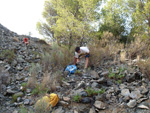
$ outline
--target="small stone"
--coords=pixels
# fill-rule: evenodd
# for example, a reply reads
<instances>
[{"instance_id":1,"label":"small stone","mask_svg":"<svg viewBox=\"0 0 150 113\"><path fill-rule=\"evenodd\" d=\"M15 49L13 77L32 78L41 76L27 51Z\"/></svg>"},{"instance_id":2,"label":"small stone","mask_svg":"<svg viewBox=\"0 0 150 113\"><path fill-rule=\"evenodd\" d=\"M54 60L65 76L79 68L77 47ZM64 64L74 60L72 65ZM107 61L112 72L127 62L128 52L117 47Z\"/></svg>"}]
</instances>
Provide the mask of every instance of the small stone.
<instances>
[{"instance_id":1,"label":"small stone","mask_svg":"<svg viewBox=\"0 0 150 113\"><path fill-rule=\"evenodd\" d=\"M135 107L137 103L136 100L130 100L127 104L127 106L131 108Z\"/></svg>"},{"instance_id":2,"label":"small stone","mask_svg":"<svg viewBox=\"0 0 150 113\"><path fill-rule=\"evenodd\" d=\"M81 81L77 86L75 89L84 88L85 86L85 82L83 81Z\"/></svg>"},{"instance_id":3,"label":"small stone","mask_svg":"<svg viewBox=\"0 0 150 113\"><path fill-rule=\"evenodd\" d=\"M64 101L60 101L59 103L63 106L68 106L70 104Z\"/></svg>"},{"instance_id":4,"label":"small stone","mask_svg":"<svg viewBox=\"0 0 150 113\"><path fill-rule=\"evenodd\" d=\"M138 108L145 109L149 110L148 109L150 108L144 105L139 105Z\"/></svg>"},{"instance_id":5,"label":"small stone","mask_svg":"<svg viewBox=\"0 0 150 113\"><path fill-rule=\"evenodd\" d=\"M55 111L54 109L53 113L65 113L61 105L60 107L58 107Z\"/></svg>"},{"instance_id":6,"label":"small stone","mask_svg":"<svg viewBox=\"0 0 150 113\"><path fill-rule=\"evenodd\" d=\"M139 99L143 96L141 95L139 90L135 90L137 91L133 91L130 93L130 97L133 99Z\"/></svg>"},{"instance_id":7,"label":"small stone","mask_svg":"<svg viewBox=\"0 0 150 113\"><path fill-rule=\"evenodd\" d=\"M93 82L91 86L93 88L98 88L99 86L100 85L96 82Z\"/></svg>"},{"instance_id":8,"label":"small stone","mask_svg":"<svg viewBox=\"0 0 150 113\"><path fill-rule=\"evenodd\" d=\"M86 98L82 98L81 101L83 103L90 103L91 101L92 100L88 97L84 97Z\"/></svg>"},{"instance_id":9,"label":"small stone","mask_svg":"<svg viewBox=\"0 0 150 113\"><path fill-rule=\"evenodd\" d=\"M8 93L6 94L14 94L18 91L14 91L10 89L9 88L6 92Z\"/></svg>"},{"instance_id":10,"label":"small stone","mask_svg":"<svg viewBox=\"0 0 150 113\"><path fill-rule=\"evenodd\" d=\"M84 97L88 96L87 92L83 91L82 91L78 94L81 95L83 97Z\"/></svg>"},{"instance_id":11,"label":"small stone","mask_svg":"<svg viewBox=\"0 0 150 113\"><path fill-rule=\"evenodd\" d=\"M96 113L94 109L95 108L90 108L90 109L89 113Z\"/></svg>"},{"instance_id":12,"label":"small stone","mask_svg":"<svg viewBox=\"0 0 150 113\"><path fill-rule=\"evenodd\" d=\"M95 71L91 71L91 77L94 79L98 79L99 77L98 73Z\"/></svg>"},{"instance_id":13,"label":"small stone","mask_svg":"<svg viewBox=\"0 0 150 113\"><path fill-rule=\"evenodd\" d=\"M26 89L27 94L28 93L31 93L31 89Z\"/></svg>"},{"instance_id":14,"label":"small stone","mask_svg":"<svg viewBox=\"0 0 150 113\"><path fill-rule=\"evenodd\" d=\"M70 84L64 81L62 81L64 85L69 86L70 86Z\"/></svg>"},{"instance_id":15,"label":"small stone","mask_svg":"<svg viewBox=\"0 0 150 113\"><path fill-rule=\"evenodd\" d=\"M16 110L11 113L20 113Z\"/></svg>"},{"instance_id":16,"label":"small stone","mask_svg":"<svg viewBox=\"0 0 150 113\"><path fill-rule=\"evenodd\" d=\"M78 111L74 110L74 113L78 113Z\"/></svg>"},{"instance_id":17,"label":"small stone","mask_svg":"<svg viewBox=\"0 0 150 113\"><path fill-rule=\"evenodd\" d=\"M69 102L70 100L70 98L68 97L63 97L63 99L64 101Z\"/></svg>"},{"instance_id":18,"label":"small stone","mask_svg":"<svg viewBox=\"0 0 150 113\"><path fill-rule=\"evenodd\" d=\"M105 109L106 108L103 102L99 101L95 101L94 106L99 109Z\"/></svg>"},{"instance_id":19,"label":"small stone","mask_svg":"<svg viewBox=\"0 0 150 113\"><path fill-rule=\"evenodd\" d=\"M108 76L109 72L110 71L104 71L106 72L102 72L100 76Z\"/></svg>"},{"instance_id":20,"label":"small stone","mask_svg":"<svg viewBox=\"0 0 150 113\"><path fill-rule=\"evenodd\" d=\"M97 80L97 82L101 84L106 83L107 82L105 78L103 77Z\"/></svg>"},{"instance_id":21,"label":"small stone","mask_svg":"<svg viewBox=\"0 0 150 113\"><path fill-rule=\"evenodd\" d=\"M124 89L122 90L121 91L121 95L124 96L130 96L130 94L129 89Z\"/></svg>"},{"instance_id":22,"label":"small stone","mask_svg":"<svg viewBox=\"0 0 150 113\"><path fill-rule=\"evenodd\" d=\"M29 99L25 99L24 101L24 105L29 105L30 101Z\"/></svg>"}]
</instances>

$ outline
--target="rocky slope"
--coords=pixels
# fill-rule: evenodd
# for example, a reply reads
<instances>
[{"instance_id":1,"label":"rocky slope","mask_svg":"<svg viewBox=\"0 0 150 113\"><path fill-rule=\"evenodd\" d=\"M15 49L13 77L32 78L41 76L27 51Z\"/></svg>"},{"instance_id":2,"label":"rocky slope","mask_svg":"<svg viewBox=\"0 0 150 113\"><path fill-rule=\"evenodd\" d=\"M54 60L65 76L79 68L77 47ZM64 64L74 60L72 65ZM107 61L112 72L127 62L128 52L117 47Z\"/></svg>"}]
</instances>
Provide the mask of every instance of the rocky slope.
<instances>
[{"instance_id":1,"label":"rocky slope","mask_svg":"<svg viewBox=\"0 0 150 113\"><path fill-rule=\"evenodd\" d=\"M100 61L99 67L97 67L92 70L90 69L85 73L82 72L82 68L84 64L84 59L78 67L78 71L70 76L69 77L62 72L61 75L63 77L62 82L56 89L55 93L59 95L60 100L56 107L52 108L54 113L150 113L150 98L149 100L150 94L149 90L150 88L150 84L147 78L141 73L136 64L135 61L126 61L124 64L119 61L115 61L112 59ZM31 66L31 63L35 63L39 62L41 58L38 55L38 53L42 53L44 51L39 43L37 38L30 37L30 44L27 48L22 42L22 41L25 36L19 35L15 33L0 25L0 58L0 113L19 113L20 105L24 105L28 109L34 110L34 105L36 101L35 97L31 94L32 90L29 86L24 93L23 84L24 83L28 82L29 76L29 70ZM37 76L37 80L41 78L41 76ZM14 103L14 95L17 95Z\"/></svg>"}]
</instances>

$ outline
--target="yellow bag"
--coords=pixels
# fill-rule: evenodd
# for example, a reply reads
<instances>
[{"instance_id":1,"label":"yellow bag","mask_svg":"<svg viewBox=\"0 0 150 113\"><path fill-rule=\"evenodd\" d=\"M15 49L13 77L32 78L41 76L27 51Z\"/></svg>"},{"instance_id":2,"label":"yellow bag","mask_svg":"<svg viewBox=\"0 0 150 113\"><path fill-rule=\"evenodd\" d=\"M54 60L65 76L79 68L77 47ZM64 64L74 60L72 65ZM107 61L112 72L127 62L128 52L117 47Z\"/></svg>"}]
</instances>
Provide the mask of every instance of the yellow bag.
<instances>
[{"instance_id":1,"label":"yellow bag","mask_svg":"<svg viewBox=\"0 0 150 113\"><path fill-rule=\"evenodd\" d=\"M58 103L59 99L58 95L53 93L51 94L50 95L50 105L53 107Z\"/></svg>"},{"instance_id":2,"label":"yellow bag","mask_svg":"<svg viewBox=\"0 0 150 113\"><path fill-rule=\"evenodd\" d=\"M49 106L53 107L58 103L59 99L58 95L53 93L48 96L45 96L41 99L36 102L35 107L45 106L47 108L51 107Z\"/></svg>"}]
</instances>

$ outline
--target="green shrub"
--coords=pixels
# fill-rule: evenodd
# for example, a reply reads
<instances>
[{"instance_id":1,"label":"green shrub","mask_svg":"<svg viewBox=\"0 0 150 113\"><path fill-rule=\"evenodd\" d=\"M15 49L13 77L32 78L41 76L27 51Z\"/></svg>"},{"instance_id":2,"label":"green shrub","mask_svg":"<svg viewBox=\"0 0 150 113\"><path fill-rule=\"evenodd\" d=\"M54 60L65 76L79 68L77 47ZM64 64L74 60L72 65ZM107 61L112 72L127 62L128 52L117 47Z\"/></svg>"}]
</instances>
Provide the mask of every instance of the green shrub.
<instances>
[{"instance_id":1,"label":"green shrub","mask_svg":"<svg viewBox=\"0 0 150 113\"><path fill-rule=\"evenodd\" d=\"M31 109L28 110L24 105L21 105L19 111L19 113L33 113L35 112Z\"/></svg>"},{"instance_id":2,"label":"green shrub","mask_svg":"<svg viewBox=\"0 0 150 113\"><path fill-rule=\"evenodd\" d=\"M78 102L82 101L81 100L81 96L78 94L73 97L73 101Z\"/></svg>"},{"instance_id":3,"label":"green shrub","mask_svg":"<svg viewBox=\"0 0 150 113\"><path fill-rule=\"evenodd\" d=\"M53 70L63 69L69 64L72 62L73 62L73 58L74 50L73 52L71 48L70 51L67 46L61 45L63 46L58 46L57 44L53 44L51 48L51 52L49 53L44 53L42 56L41 64L44 66L44 70L46 71Z\"/></svg>"},{"instance_id":4,"label":"green shrub","mask_svg":"<svg viewBox=\"0 0 150 113\"><path fill-rule=\"evenodd\" d=\"M124 68L120 68L115 72L117 73L112 72L112 69L109 70L109 72L108 77L116 80L119 79L120 79L124 78L125 74L124 76L124 71L127 69Z\"/></svg>"},{"instance_id":5,"label":"green shrub","mask_svg":"<svg viewBox=\"0 0 150 113\"><path fill-rule=\"evenodd\" d=\"M98 95L99 94L103 94L105 91L105 89L100 89L97 91L94 89L92 89L89 87L84 90L87 92L88 96Z\"/></svg>"},{"instance_id":6,"label":"green shrub","mask_svg":"<svg viewBox=\"0 0 150 113\"><path fill-rule=\"evenodd\" d=\"M38 95L47 93L49 89L45 87L44 89L41 85L36 85L36 87L32 90L31 95Z\"/></svg>"}]
</instances>

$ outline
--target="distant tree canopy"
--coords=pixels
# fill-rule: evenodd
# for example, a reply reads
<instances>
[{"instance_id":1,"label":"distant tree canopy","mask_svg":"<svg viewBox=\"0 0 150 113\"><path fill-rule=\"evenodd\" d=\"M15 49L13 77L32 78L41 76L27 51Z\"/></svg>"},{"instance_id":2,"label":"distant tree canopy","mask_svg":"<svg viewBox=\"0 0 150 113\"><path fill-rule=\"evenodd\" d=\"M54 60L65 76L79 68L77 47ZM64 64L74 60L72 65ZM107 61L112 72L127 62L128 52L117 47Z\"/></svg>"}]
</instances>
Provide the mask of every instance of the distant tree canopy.
<instances>
[{"instance_id":1,"label":"distant tree canopy","mask_svg":"<svg viewBox=\"0 0 150 113\"><path fill-rule=\"evenodd\" d=\"M104 32L109 32L113 34L115 38L120 37L125 38L130 37L134 37L138 36L146 38L148 38L150 34L150 1L148 0L47 0L49 1L45 1L45 5L43 13L43 16L46 21L44 22L37 22L37 28L40 34L44 36L51 37L52 41L57 41L58 44L65 44L69 46L70 48L73 43L74 43L82 45L85 42L94 38L100 39ZM96 23L100 25L96 28L92 25ZM97 29L99 30L94 30Z\"/></svg>"},{"instance_id":2,"label":"distant tree canopy","mask_svg":"<svg viewBox=\"0 0 150 113\"><path fill-rule=\"evenodd\" d=\"M43 14L43 16L46 20L46 22L45 23L39 22L37 23L37 27L39 31L42 35L50 36L53 40L56 40L59 44L62 43L71 46L73 42L81 43L83 42L85 38L90 38L89 35L91 31L93 31L91 24L96 18L95 18L97 13L96 12L95 10L100 2L98 1L100 0L48 0L50 1L45 1L45 6ZM76 39L81 39L79 40L74 40Z\"/></svg>"}]
</instances>

